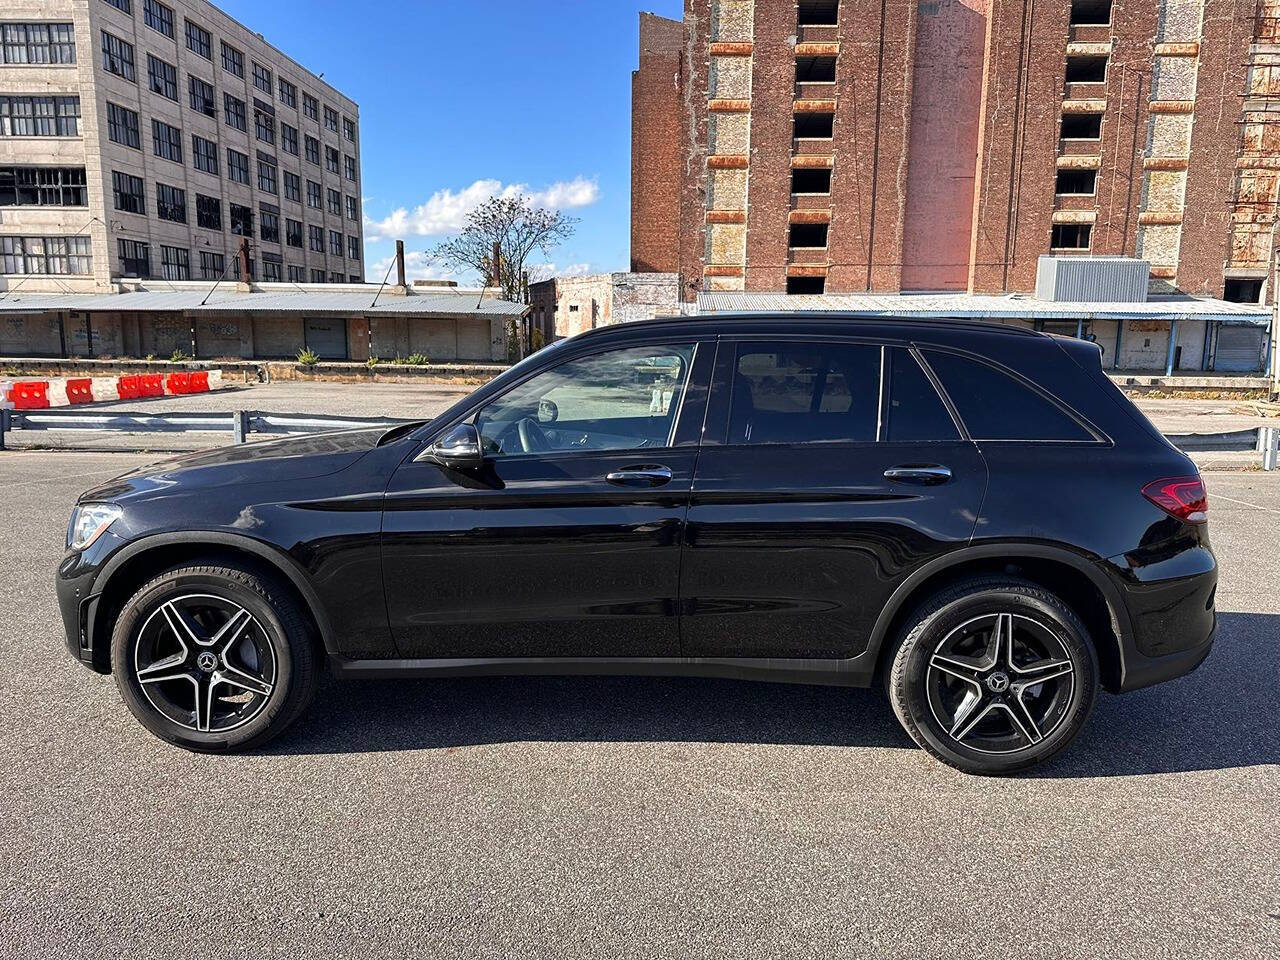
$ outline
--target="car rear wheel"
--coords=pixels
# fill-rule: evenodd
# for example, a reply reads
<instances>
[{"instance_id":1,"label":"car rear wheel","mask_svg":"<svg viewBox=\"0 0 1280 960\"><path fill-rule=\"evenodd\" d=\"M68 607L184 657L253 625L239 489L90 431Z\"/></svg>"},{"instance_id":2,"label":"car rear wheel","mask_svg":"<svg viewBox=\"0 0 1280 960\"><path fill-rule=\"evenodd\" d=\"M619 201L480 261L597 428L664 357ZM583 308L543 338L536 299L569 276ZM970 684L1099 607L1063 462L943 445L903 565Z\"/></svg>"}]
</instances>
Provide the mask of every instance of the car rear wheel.
<instances>
[{"instance_id":1,"label":"car rear wheel","mask_svg":"<svg viewBox=\"0 0 1280 960\"><path fill-rule=\"evenodd\" d=\"M950 587L929 600L912 617L895 655L887 682L894 712L910 736L923 748L950 766L975 774L1006 774L1040 763L1070 744L1080 732L1096 700L1099 673L1096 654L1086 629L1070 607L1048 591L1025 581L1002 579L971 580Z\"/></svg>"},{"instance_id":2,"label":"car rear wheel","mask_svg":"<svg viewBox=\"0 0 1280 960\"><path fill-rule=\"evenodd\" d=\"M149 731L172 743L201 753L252 749L280 733L305 710L319 681L319 668L315 642L307 618L292 594L269 576L233 567L196 565L169 570L142 586L120 612L112 636L112 666L118 687L128 708Z\"/></svg>"}]
</instances>

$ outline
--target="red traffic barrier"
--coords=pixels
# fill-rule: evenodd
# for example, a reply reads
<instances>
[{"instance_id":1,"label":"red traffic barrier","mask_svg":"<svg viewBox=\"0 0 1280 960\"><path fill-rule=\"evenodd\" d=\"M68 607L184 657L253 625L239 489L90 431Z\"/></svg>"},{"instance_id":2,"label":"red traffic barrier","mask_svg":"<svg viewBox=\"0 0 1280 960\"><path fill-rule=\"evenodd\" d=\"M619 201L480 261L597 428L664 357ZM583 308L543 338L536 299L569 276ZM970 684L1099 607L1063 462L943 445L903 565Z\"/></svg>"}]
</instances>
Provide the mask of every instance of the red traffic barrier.
<instances>
[{"instance_id":1,"label":"red traffic barrier","mask_svg":"<svg viewBox=\"0 0 1280 960\"><path fill-rule=\"evenodd\" d=\"M190 374L185 372L176 372L169 375L167 379L166 388L167 393L176 395L190 393Z\"/></svg>"},{"instance_id":2,"label":"red traffic barrier","mask_svg":"<svg viewBox=\"0 0 1280 960\"><path fill-rule=\"evenodd\" d=\"M15 382L10 391L10 397L15 409L44 409L50 407L49 390L49 382L39 381L28 381L24 382Z\"/></svg>"},{"instance_id":3,"label":"red traffic barrier","mask_svg":"<svg viewBox=\"0 0 1280 960\"><path fill-rule=\"evenodd\" d=\"M136 399L142 396L141 387L141 377L137 375L119 376L117 383L117 388L120 400Z\"/></svg>"},{"instance_id":4,"label":"red traffic barrier","mask_svg":"<svg viewBox=\"0 0 1280 960\"><path fill-rule=\"evenodd\" d=\"M208 371L200 371L189 374L189 379L188 392L192 393L205 392L210 391Z\"/></svg>"},{"instance_id":5,"label":"red traffic barrier","mask_svg":"<svg viewBox=\"0 0 1280 960\"><path fill-rule=\"evenodd\" d=\"M66 384L66 393L68 401L73 405L93 403L92 378L82 378L80 379L67 379Z\"/></svg>"},{"instance_id":6,"label":"red traffic barrier","mask_svg":"<svg viewBox=\"0 0 1280 960\"><path fill-rule=\"evenodd\" d=\"M164 390L163 375L157 374L152 375L139 375L141 397L158 397L164 395Z\"/></svg>"}]
</instances>

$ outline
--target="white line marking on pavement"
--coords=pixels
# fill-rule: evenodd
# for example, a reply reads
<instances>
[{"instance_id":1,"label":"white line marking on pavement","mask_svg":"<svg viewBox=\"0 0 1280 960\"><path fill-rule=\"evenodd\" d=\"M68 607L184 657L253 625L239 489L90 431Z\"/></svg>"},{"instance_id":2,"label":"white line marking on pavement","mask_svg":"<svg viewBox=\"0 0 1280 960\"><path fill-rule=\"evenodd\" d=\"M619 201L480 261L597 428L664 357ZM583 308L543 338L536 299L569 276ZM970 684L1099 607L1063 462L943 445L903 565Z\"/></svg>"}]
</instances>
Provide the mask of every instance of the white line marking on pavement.
<instances>
[{"instance_id":1,"label":"white line marking on pavement","mask_svg":"<svg viewBox=\"0 0 1280 960\"><path fill-rule=\"evenodd\" d=\"M118 465L108 469L90 472L68 475L61 475L6 482L2 486L13 487L58 481L99 476L106 474L118 475L123 472Z\"/></svg>"},{"instance_id":2,"label":"white line marking on pavement","mask_svg":"<svg viewBox=\"0 0 1280 960\"><path fill-rule=\"evenodd\" d=\"M1276 514L1280 514L1280 509L1277 509L1236 499L1215 493L1210 495L1212 499L1218 499Z\"/></svg>"}]
</instances>

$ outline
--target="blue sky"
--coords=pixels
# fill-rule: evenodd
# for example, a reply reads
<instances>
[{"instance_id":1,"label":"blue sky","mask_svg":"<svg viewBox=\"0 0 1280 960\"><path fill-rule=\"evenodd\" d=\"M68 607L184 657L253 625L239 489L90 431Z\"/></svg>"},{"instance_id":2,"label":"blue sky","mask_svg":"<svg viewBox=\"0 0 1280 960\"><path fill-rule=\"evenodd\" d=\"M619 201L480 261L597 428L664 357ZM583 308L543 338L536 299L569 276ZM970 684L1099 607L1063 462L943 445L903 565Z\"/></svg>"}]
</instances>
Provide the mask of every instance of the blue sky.
<instances>
[{"instance_id":1,"label":"blue sky","mask_svg":"<svg viewBox=\"0 0 1280 960\"><path fill-rule=\"evenodd\" d=\"M557 272L626 270L629 256L630 80L638 60L638 13L644 10L679 19L683 0L485 0L398 0L367 16L354 16L350 0L216 0L222 8L360 104L367 278L380 283L397 234L406 241L412 277L445 275L425 265L420 253L447 237L468 207L492 193L519 185L581 219L576 235L552 255ZM460 282L473 283L476 277L456 276Z\"/></svg>"}]
</instances>

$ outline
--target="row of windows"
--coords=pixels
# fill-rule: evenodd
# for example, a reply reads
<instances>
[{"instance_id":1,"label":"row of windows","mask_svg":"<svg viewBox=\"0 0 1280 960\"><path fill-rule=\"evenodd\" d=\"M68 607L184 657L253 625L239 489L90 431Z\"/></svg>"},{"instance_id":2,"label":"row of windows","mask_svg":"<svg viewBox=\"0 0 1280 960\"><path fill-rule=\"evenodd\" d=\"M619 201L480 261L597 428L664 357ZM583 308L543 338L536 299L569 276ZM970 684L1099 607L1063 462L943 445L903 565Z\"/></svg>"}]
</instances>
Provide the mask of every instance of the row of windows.
<instances>
[{"instance_id":1,"label":"row of windows","mask_svg":"<svg viewBox=\"0 0 1280 960\"><path fill-rule=\"evenodd\" d=\"M65 137L78 136L81 111L80 97L76 96L7 96L0 96L0 136L13 137Z\"/></svg>"},{"instance_id":2,"label":"row of windows","mask_svg":"<svg viewBox=\"0 0 1280 960\"><path fill-rule=\"evenodd\" d=\"M91 275L93 271L91 241L89 237L76 236L56 237L24 237L2 236L0 240L0 273L8 275L34 274L71 275Z\"/></svg>"},{"instance_id":3,"label":"row of windows","mask_svg":"<svg viewBox=\"0 0 1280 960\"><path fill-rule=\"evenodd\" d=\"M311 250L357 261L363 258L359 234L346 234L336 230L328 230L328 247L324 226L312 225L308 227ZM143 179L122 171L112 171L112 180L114 206L117 211L142 215L147 213L146 187ZM185 190L168 184L156 183L156 213L160 219L183 223L189 222ZM221 231L223 227L221 202L219 198L196 194L196 223L200 228ZM259 238L265 242L281 243L280 209L265 203L260 205ZM229 206L229 225L231 233L244 236L254 236L254 213L251 207L231 202ZM300 249L303 245L303 222L286 218L283 243Z\"/></svg>"},{"instance_id":4,"label":"row of windows","mask_svg":"<svg viewBox=\"0 0 1280 960\"><path fill-rule=\"evenodd\" d=\"M148 278L153 276L151 245L146 242L121 238L117 243L121 274L130 277ZM221 280L229 274L236 279L241 279L240 256L208 251L199 251L199 280ZM193 278L193 267L189 249L161 244L158 276L168 280L187 280ZM287 275L289 282L301 283L305 280L304 266L285 263L278 255L264 254L262 259L263 279L269 282L282 282ZM310 274L310 282L345 282L360 283L360 275L350 275L313 268ZM250 278L258 277L255 260L248 258Z\"/></svg>"},{"instance_id":5,"label":"row of windows","mask_svg":"<svg viewBox=\"0 0 1280 960\"><path fill-rule=\"evenodd\" d=\"M88 205L85 167L73 167L2 166L0 170L0 206L58 206L83 207Z\"/></svg>"},{"instance_id":6,"label":"row of windows","mask_svg":"<svg viewBox=\"0 0 1280 960\"><path fill-rule=\"evenodd\" d=\"M252 86L270 96L278 89L280 101L295 110L298 106L298 86L282 78L276 78L269 67L250 60ZM143 0L144 24L174 40L174 11L159 0ZM184 23L186 45L189 50L212 62L212 38L209 32L187 18ZM351 118L340 117L339 112L328 105L323 105L323 122L326 128L336 133L341 131L348 141L356 141L356 124ZM245 54L225 41L220 41L220 53L223 69L241 79L245 79ZM303 112L309 119L320 122L320 103L316 98L303 92ZM126 13L132 15L132 0L106 0ZM114 47L123 44L128 50L128 59L132 64L133 48L122 40L112 37ZM108 66L104 58L106 68L132 80L132 70L127 74ZM34 62L74 62L74 44L72 44L71 59L67 61L29 61ZM104 54L108 35L104 31Z\"/></svg>"},{"instance_id":7,"label":"row of windows","mask_svg":"<svg viewBox=\"0 0 1280 960\"><path fill-rule=\"evenodd\" d=\"M0 23L0 62L7 64L74 64L76 60L74 25L70 23Z\"/></svg>"},{"instance_id":8,"label":"row of windows","mask_svg":"<svg viewBox=\"0 0 1280 960\"><path fill-rule=\"evenodd\" d=\"M108 134L110 141L141 150L139 117L136 111L107 102ZM153 151L156 156L178 163L183 163L181 130L157 119L152 119ZM193 133L192 138L192 156L195 169L214 175L220 174L218 147L215 142ZM259 152L257 162L257 188L274 195L279 195L279 173L275 156ZM249 155L227 147L227 175L229 180L247 185L251 184L251 161ZM284 191L286 199L301 203L301 177L286 170L284 174ZM308 205L321 209L321 184L308 180ZM346 216L358 222L358 206L354 196L347 195L345 203ZM342 214L341 193L330 188L330 212ZM347 156L347 178L354 181L356 177L355 159Z\"/></svg>"}]
</instances>

